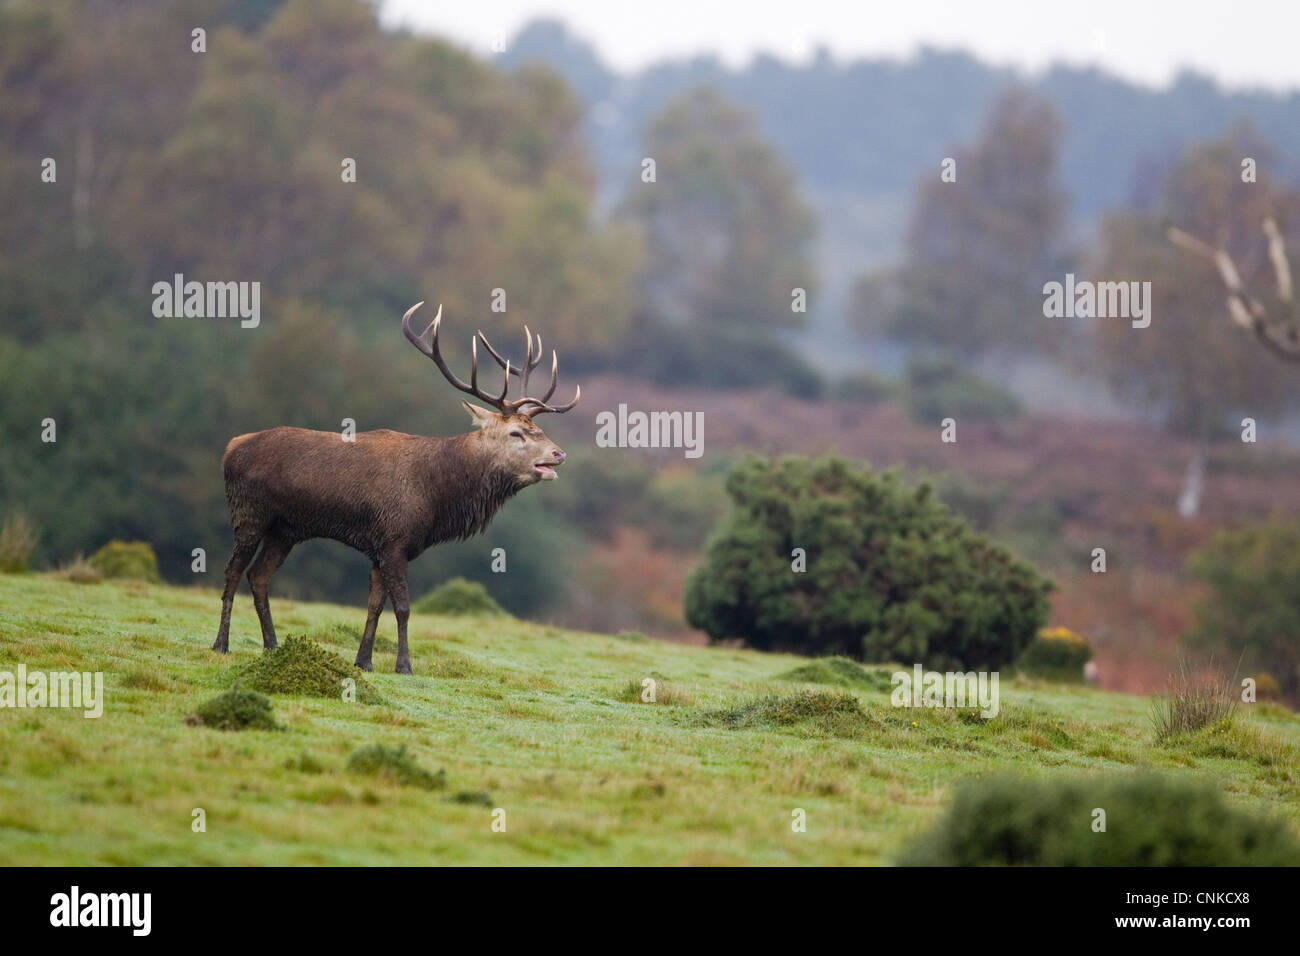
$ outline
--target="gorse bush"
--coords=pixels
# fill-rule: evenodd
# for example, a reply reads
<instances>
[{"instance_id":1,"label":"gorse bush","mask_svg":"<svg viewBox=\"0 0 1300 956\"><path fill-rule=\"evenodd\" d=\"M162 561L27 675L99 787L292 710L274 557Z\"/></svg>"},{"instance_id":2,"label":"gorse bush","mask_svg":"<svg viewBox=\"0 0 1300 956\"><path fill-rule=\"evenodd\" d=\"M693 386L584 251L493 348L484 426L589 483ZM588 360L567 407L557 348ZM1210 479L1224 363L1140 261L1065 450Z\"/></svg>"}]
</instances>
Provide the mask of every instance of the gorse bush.
<instances>
[{"instance_id":1,"label":"gorse bush","mask_svg":"<svg viewBox=\"0 0 1300 956\"><path fill-rule=\"evenodd\" d=\"M1011 776L994 778L961 788L942 821L905 850L898 862L907 865L936 866L1019 865L1060 866L1294 866L1300 863L1300 845L1283 822L1253 816L1229 806L1214 786L1146 775L1119 779L1034 781ZM1105 811L1105 832L1093 832L1095 808Z\"/></svg>"},{"instance_id":2,"label":"gorse bush","mask_svg":"<svg viewBox=\"0 0 1300 956\"><path fill-rule=\"evenodd\" d=\"M0 527L0 573L21 573L29 570L31 558L37 544L38 537L34 527L22 513L7 515Z\"/></svg>"},{"instance_id":3,"label":"gorse bush","mask_svg":"<svg viewBox=\"0 0 1300 956\"><path fill-rule=\"evenodd\" d=\"M415 603L412 608L415 612L444 615L506 615L505 611L491 596L483 584L458 577L443 583Z\"/></svg>"},{"instance_id":4,"label":"gorse bush","mask_svg":"<svg viewBox=\"0 0 1300 956\"><path fill-rule=\"evenodd\" d=\"M155 582L160 581L157 558L152 547L146 542L137 541L129 542L113 540L103 546L89 559L89 563L100 571L106 578L121 578L145 580Z\"/></svg>"},{"instance_id":5,"label":"gorse bush","mask_svg":"<svg viewBox=\"0 0 1300 956\"><path fill-rule=\"evenodd\" d=\"M1300 701L1300 556L1300 519L1220 533L1190 558L1191 573L1207 587L1205 597L1197 608L1195 628L1185 637L1189 648L1218 653L1232 660L1241 660L1246 673L1259 668L1275 676L1284 696L1294 703Z\"/></svg>"},{"instance_id":6,"label":"gorse bush","mask_svg":"<svg viewBox=\"0 0 1300 956\"><path fill-rule=\"evenodd\" d=\"M739 637L754 647L821 655L840 654L870 661L918 662L939 669L995 668L1016 658L1045 622L1051 583L934 500L927 484L908 489L895 472L856 471L846 459L829 456L815 460L790 456L774 463L751 457L732 469L726 484L734 508L708 541L702 563L689 575L684 599L687 622L705 631L713 641ZM806 571L793 570L791 553L798 547L806 552Z\"/></svg>"},{"instance_id":7,"label":"gorse bush","mask_svg":"<svg viewBox=\"0 0 1300 956\"><path fill-rule=\"evenodd\" d=\"M1063 627L1042 629L1015 662L1017 669L1029 675L1062 681L1083 681L1083 667L1093 656L1092 649L1081 636Z\"/></svg>"}]
</instances>

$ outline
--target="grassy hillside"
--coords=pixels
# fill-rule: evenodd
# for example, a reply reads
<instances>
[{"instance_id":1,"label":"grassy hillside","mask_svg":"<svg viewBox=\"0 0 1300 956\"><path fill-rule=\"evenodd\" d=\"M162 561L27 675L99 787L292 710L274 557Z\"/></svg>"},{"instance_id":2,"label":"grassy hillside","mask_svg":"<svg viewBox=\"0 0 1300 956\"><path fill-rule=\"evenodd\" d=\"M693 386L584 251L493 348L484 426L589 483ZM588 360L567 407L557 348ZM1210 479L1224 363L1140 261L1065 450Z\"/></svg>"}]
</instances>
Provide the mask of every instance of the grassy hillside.
<instances>
[{"instance_id":1,"label":"grassy hillside","mask_svg":"<svg viewBox=\"0 0 1300 956\"><path fill-rule=\"evenodd\" d=\"M1004 681L1001 715L985 723L951 711L893 709L880 676L816 664L791 682L776 676L809 662L800 658L563 631L505 618L412 617L413 678L393 675L393 618L383 618L372 683L383 703L272 695L280 731L225 732L185 723L200 704L228 687L234 671L262 654L256 620L246 594L236 604L228 658L209 652L220 608L217 592L125 582L78 585L50 575L0 576L0 669L103 671L108 702L98 721L67 710L0 710L0 864L336 864L543 863L705 864L889 863L907 840L933 822L953 786L968 778L1012 769L1039 776L1075 771L1118 775L1143 766L1214 781L1238 804L1277 811L1300 830L1300 719L1267 705L1250 712L1228 733L1197 735L1166 747L1153 744L1146 699L1089 689ZM281 639L300 633L351 661L364 610L272 600ZM431 791L348 770L349 756L375 743L401 746L444 785ZM658 704L639 702L640 681L656 678ZM805 690L854 694L861 710L834 697L801 697ZM807 811L807 833L791 833L792 809ZM207 832L191 832L193 809L206 810ZM506 810L506 833L491 831L493 808Z\"/></svg>"}]
</instances>

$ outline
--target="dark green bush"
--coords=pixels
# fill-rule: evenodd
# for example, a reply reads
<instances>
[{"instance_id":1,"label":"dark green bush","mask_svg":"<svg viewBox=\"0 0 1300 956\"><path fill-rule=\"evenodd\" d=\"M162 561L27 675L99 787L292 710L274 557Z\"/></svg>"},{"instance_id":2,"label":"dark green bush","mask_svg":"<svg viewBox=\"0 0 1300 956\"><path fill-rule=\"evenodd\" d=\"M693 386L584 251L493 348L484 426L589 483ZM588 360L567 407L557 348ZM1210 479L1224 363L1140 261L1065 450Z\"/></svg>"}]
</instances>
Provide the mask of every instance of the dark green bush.
<instances>
[{"instance_id":1,"label":"dark green bush","mask_svg":"<svg viewBox=\"0 0 1300 956\"><path fill-rule=\"evenodd\" d=\"M1082 637L1063 627L1043 629L1039 633L1015 662L1017 669L1032 676L1061 681L1084 681L1083 667L1093 656L1092 649Z\"/></svg>"},{"instance_id":2,"label":"dark green bush","mask_svg":"<svg viewBox=\"0 0 1300 956\"><path fill-rule=\"evenodd\" d=\"M685 596L686 620L715 641L737 637L760 649L779 649L811 654L840 654L870 661L918 662L937 669L995 668L1016 658L1045 622L1050 581L977 532L932 497L928 484L908 489L895 472L856 471L845 459L830 456L816 460L788 456L775 464L751 457L733 469L726 484L734 507L706 545L703 561L689 576ZM792 549L806 549L807 571L792 571Z\"/></svg>"},{"instance_id":3,"label":"dark green bush","mask_svg":"<svg viewBox=\"0 0 1300 956\"><path fill-rule=\"evenodd\" d=\"M150 544L140 541L126 542L114 540L104 545L89 559L89 563L96 568L107 578L121 578L145 580L155 582L160 581L157 558Z\"/></svg>"},{"instance_id":4,"label":"dark green bush","mask_svg":"<svg viewBox=\"0 0 1300 956\"><path fill-rule=\"evenodd\" d=\"M442 615L506 615L505 611L491 596L483 584L458 577L443 583L415 603L412 607L415 612Z\"/></svg>"},{"instance_id":5,"label":"dark green bush","mask_svg":"<svg viewBox=\"0 0 1300 956\"><path fill-rule=\"evenodd\" d=\"M1228 805L1213 785L1145 775L1125 778L1034 781L1011 776L995 778L963 787L957 792L952 807L936 827L909 846L898 861L905 865L948 866L1009 865L1077 866L1300 866L1300 844L1283 822L1253 816ZM1095 808L1105 810L1105 832L1092 831Z\"/></svg>"},{"instance_id":6,"label":"dark green bush","mask_svg":"<svg viewBox=\"0 0 1300 956\"><path fill-rule=\"evenodd\" d=\"M1206 585L1206 594L1196 611L1196 625L1186 638L1189 647L1218 654L1228 660L1240 660L1242 674L1261 669L1275 675L1283 693L1292 703L1300 702L1300 669L1295 665L1300 626L1300 518L1221 533L1193 555L1188 564L1194 576Z\"/></svg>"},{"instance_id":7,"label":"dark green bush","mask_svg":"<svg viewBox=\"0 0 1300 956\"><path fill-rule=\"evenodd\" d=\"M276 730L281 728L274 719L270 700L263 695L237 685L231 689L201 704L188 722L195 725L202 725L221 730L236 731L247 729Z\"/></svg>"},{"instance_id":8,"label":"dark green bush","mask_svg":"<svg viewBox=\"0 0 1300 956\"><path fill-rule=\"evenodd\" d=\"M952 358L916 357L908 361L904 374L903 391L904 403L915 420L928 424L936 424L946 417L968 421L989 421L1014 417L1020 413L1020 403L1004 389L973 374Z\"/></svg>"}]
</instances>

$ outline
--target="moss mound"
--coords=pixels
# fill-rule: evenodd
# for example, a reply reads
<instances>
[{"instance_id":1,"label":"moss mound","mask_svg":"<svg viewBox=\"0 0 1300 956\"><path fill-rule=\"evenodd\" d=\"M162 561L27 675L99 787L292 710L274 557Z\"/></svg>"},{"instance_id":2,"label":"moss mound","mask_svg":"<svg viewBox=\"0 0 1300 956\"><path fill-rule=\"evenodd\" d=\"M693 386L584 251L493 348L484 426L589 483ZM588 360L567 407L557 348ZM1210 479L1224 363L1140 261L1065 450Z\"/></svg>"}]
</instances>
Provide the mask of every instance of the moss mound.
<instances>
[{"instance_id":1,"label":"moss mound","mask_svg":"<svg viewBox=\"0 0 1300 956\"><path fill-rule=\"evenodd\" d=\"M273 717L271 701L263 695L238 685L222 694L205 701L187 721L192 725L201 725L221 730L236 731L248 729L271 730L282 729Z\"/></svg>"},{"instance_id":2,"label":"moss mound","mask_svg":"<svg viewBox=\"0 0 1300 956\"><path fill-rule=\"evenodd\" d=\"M406 786L413 786L428 790L440 789L445 786L445 770L440 769L436 775L420 767L407 752L404 744L394 749L378 743L356 751L348 760L347 771L358 775L372 777Z\"/></svg>"},{"instance_id":3,"label":"moss mound","mask_svg":"<svg viewBox=\"0 0 1300 956\"><path fill-rule=\"evenodd\" d=\"M873 722L852 694L805 691L797 694L783 697L769 696L733 708L713 711L704 716L704 723L729 729L775 728L805 725L829 734L848 737L861 735L873 727Z\"/></svg>"},{"instance_id":4,"label":"moss mound","mask_svg":"<svg viewBox=\"0 0 1300 956\"><path fill-rule=\"evenodd\" d=\"M832 656L816 659L776 675L775 680L802 683L814 683L835 686L860 688L879 691L889 691L892 687L890 673L884 669L866 668L850 658L842 656Z\"/></svg>"},{"instance_id":5,"label":"moss mound","mask_svg":"<svg viewBox=\"0 0 1300 956\"><path fill-rule=\"evenodd\" d=\"M247 687L260 692L299 695L341 699L344 689L343 681L350 678L356 682L356 699L367 704L382 703L382 697L361 675L361 671L342 658L322 648L304 636L290 636L275 650L264 653L238 670L236 676L237 681Z\"/></svg>"},{"instance_id":6,"label":"moss mound","mask_svg":"<svg viewBox=\"0 0 1300 956\"><path fill-rule=\"evenodd\" d=\"M1147 775L1126 778L1035 781L1005 775L959 789L949 812L932 831L906 849L899 862L905 865L1178 866L1294 866L1300 863L1300 845L1282 822L1250 815L1228 805L1214 786ZM1095 809L1105 810L1105 832L1093 832Z\"/></svg>"},{"instance_id":7,"label":"moss mound","mask_svg":"<svg viewBox=\"0 0 1300 956\"><path fill-rule=\"evenodd\" d=\"M157 558L150 544L142 541L125 542L118 540L113 540L101 547L89 560L89 564L107 578L119 578L136 579L157 582L161 580L158 570Z\"/></svg>"},{"instance_id":8,"label":"moss mound","mask_svg":"<svg viewBox=\"0 0 1300 956\"><path fill-rule=\"evenodd\" d=\"M495 601L481 583L458 577L445 582L417 601L412 607L414 612L442 615L475 615L508 616L506 611Z\"/></svg>"}]
</instances>

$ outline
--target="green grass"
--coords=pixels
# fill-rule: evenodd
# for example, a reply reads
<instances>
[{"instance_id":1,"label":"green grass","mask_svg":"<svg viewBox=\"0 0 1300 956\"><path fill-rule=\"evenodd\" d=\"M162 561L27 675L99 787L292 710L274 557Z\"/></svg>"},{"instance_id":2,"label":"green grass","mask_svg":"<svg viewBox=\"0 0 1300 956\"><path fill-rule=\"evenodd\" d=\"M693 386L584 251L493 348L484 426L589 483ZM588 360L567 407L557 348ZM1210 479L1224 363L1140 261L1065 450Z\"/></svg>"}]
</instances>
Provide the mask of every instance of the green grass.
<instances>
[{"instance_id":1,"label":"green grass","mask_svg":"<svg viewBox=\"0 0 1300 956\"><path fill-rule=\"evenodd\" d=\"M968 711L892 709L887 690L814 680L801 687L789 673L811 662L796 657L577 633L514 620L412 615L413 677L394 675L392 615L384 615L370 682L382 702L370 704L308 694L270 694L279 731L225 732L185 721L263 654L256 618L246 594L237 599L228 657L210 652L220 606L216 591L125 580L82 586L50 575L0 575L0 669L103 671L107 700L98 721L64 709L0 710L0 864L812 864L884 864L938 819L956 785L1010 770L1037 778L1094 773L1114 777L1145 769L1214 783L1234 806L1276 813L1300 833L1300 719L1278 708L1242 708L1233 724L1154 743L1147 698L1031 681L1002 681L1001 715L988 722ZM365 610L272 599L280 635L299 634L348 661L354 655ZM659 682L659 704L645 704L632 692L648 676ZM807 811L807 833L791 832L793 809ZM206 810L206 832L191 831L194 809ZM505 810L506 832L493 832L493 812Z\"/></svg>"}]
</instances>

